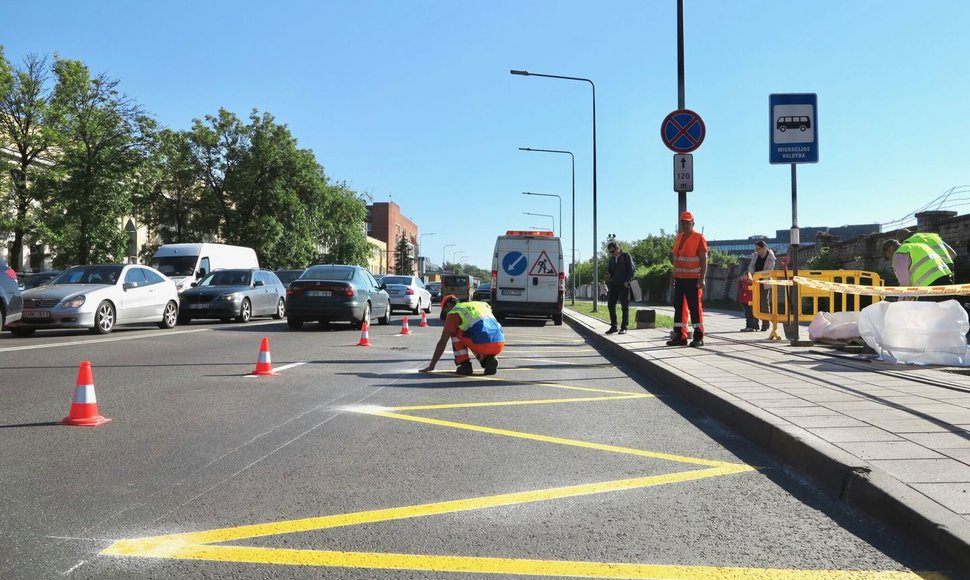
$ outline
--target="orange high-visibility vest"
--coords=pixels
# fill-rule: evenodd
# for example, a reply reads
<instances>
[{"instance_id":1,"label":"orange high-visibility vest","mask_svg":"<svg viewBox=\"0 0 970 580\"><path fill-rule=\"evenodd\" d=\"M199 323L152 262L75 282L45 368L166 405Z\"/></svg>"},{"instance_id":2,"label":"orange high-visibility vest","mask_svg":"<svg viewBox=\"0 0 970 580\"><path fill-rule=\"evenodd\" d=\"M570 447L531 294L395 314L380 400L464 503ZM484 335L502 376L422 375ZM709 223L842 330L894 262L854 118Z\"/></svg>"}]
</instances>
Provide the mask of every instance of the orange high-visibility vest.
<instances>
[{"instance_id":1,"label":"orange high-visibility vest","mask_svg":"<svg viewBox=\"0 0 970 580\"><path fill-rule=\"evenodd\" d=\"M683 233L677 234L673 250L674 277L682 279L699 279L701 275L701 264L699 254L701 250L706 251L707 245L703 235L695 231L685 238Z\"/></svg>"}]
</instances>

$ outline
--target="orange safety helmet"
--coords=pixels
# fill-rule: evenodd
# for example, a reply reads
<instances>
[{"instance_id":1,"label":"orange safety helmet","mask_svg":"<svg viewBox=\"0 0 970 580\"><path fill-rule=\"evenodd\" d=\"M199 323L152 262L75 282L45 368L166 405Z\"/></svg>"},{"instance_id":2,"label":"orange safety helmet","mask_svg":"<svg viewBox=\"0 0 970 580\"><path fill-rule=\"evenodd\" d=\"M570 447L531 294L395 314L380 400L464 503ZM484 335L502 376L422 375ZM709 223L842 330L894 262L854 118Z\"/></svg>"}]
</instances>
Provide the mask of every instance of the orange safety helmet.
<instances>
[{"instance_id":1,"label":"orange safety helmet","mask_svg":"<svg viewBox=\"0 0 970 580\"><path fill-rule=\"evenodd\" d=\"M688 211L681 212L679 220L683 221L689 221L693 222L694 218L693 214L689 211Z\"/></svg>"}]
</instances>

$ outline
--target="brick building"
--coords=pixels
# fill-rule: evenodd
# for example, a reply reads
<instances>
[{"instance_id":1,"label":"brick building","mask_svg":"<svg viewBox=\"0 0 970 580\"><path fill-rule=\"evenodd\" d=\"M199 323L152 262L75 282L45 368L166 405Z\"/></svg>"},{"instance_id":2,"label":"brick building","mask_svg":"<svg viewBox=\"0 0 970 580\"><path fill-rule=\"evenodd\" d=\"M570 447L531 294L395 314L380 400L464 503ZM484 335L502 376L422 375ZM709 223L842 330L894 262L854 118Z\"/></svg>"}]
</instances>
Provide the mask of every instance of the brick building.
<instances>
[{"instance_id":1,"label":"brick building","mask_svg":"<svg viewBox=\"0 0 970 580\"><path fill-rule=\"evenodd\" d=\"M400 207L395 202L379 202L367 206L366 234L370 237L386 243L386 258L385 262L387 271L381 273L393 272L397 263L396 249L399 240L404 238L410 246L411 259L413 271L418 272L417 258L415 251L419 238L417 225L401 213Z\"/></svg>"}]
</instances>

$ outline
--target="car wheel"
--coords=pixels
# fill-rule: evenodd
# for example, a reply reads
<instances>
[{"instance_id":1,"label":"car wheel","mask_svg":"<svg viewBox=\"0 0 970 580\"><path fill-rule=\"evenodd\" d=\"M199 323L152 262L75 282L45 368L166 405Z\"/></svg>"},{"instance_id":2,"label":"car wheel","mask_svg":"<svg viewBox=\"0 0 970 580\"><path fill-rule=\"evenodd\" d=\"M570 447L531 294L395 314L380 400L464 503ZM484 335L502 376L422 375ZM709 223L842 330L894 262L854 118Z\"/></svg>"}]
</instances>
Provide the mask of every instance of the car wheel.
<instances>
[{"instance_id":1,"label":"car wheel","mask_svg":"<svg viewBox=\"0 0 970 580\"><path fill-rule=\"evenodd\" d=\"M354 326L360 330L365 322L369 325L371 318L371 306L369 302L367 302L364 307L361 319L355 322Z\"/></svg>"},{"instance_id":2,"label":"car wheel","mask_svg":"<svg viewBox=\"0 0 970 580\"><path fill-rule=\"evenodd\" d=\"M164 310L162 321L158 323L159 328L164 329L169 329L175 327L179 318L178 311L178 305L173 301L169 301Z\"/></svg>"},{"instance_id":3,"label":"car wheel","mask_svg":"<svg viewBox=\"0 0 970 580\"><path fill-rule=\"evenodd\" d=\"M31 328L12 328L11 333L16 337L28 337L34 334L35 329Z\"/></svg>"},{"instance_id":4,"label":"car wheel","mask_svg":"<svg viewBox=\"0 0 970 580\"><path fill-rule=\"evenodd\" d=\"M420 301L419 299L417 306L416 304L415 308L411 309L411 313L416 316L419 314L420 310Z\"/></svg>"},{"instance_id":5,"label":"car wheel","mask_svg":"<svg viewBox=\"0 0 970 580\"><path fill-rule=\"evenodd\" d=\"M94 326L91 330L92 333L101 335L108 334L113 330L116 321L114 305L107 301L103 301L99 305L96 311L94 319Z\"/></svg>"},{"instance_id":6,"label":"car wheel","mask_svg":"<svg viewBox=\"0 0 970 580\"><path fill-rule=\"evenodd\" d=\"M554 324L555 325L560 327L563 323L563 314L560 312L561 313L557 313L552 316Z\"/></svg>"},{"instance_id":7,"label":"car wheel","mask_svg":"<svg viewBox=\"0 0 970 580\"><path fill-rule=\"evenodd\" d=\"M251 303L248 299L244 299L241 306L239 314L236 318L236 322L246 323L251 319L252 313L252 308Z\"/></svg>"},{"instance_id":8,"label":"car wheel","mask_svg":"<svg viewBox=\"0 0 970 580\"><path fill-rule=\"evenodd\" d=\"M287 317L287 324L290 329L301 329L304 323L303 319L295 317Z\"/></svg>"},{"instance_id":9,"label":"car wheel","mask_svg":"<svg viewBox=\"0 0 970 580\"><path fill-rule=\"evenodd\" d=\"M278 320L284 318L285 314L285 302L283 298L280 298L277 307L276 312L273 316L273 319Z\"/></svg>"},{"instance_id":10,"label":"car wheel","mask_svg":"<svg viewBox=\"0 0 970 580\"><path fill-rule=\"evenodd\" d=\"M389 304L388 304L385 310L384 315L378 318L379 325L389 325L391 320L391 308Z\"/></svg>"}]
</instances>

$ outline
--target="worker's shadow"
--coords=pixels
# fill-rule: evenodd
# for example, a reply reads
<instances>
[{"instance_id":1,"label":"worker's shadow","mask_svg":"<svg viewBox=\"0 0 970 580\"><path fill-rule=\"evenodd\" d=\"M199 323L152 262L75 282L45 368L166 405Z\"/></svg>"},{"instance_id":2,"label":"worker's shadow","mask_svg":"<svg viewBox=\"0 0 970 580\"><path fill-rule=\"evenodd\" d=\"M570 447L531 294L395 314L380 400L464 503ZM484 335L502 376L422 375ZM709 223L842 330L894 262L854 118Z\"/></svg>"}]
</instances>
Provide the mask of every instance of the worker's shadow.
<instances>
[{"instance_id":1,"label":"worker's shadow","mask_svg":"<svg viewBox=\"0 0 970 580\"><path fill-rule=\"evenodd\" d=\"M429 373L422 373L417 370L404 372L376 373L368 372L355 372L337 373L367 379L386 380L391 384L382 384L383 387L404 388L461 388L485 386L496 386L504 383L511 384L517 384L511 379L507 381L498 376L493 375L486 378L481 369L475 369L476 374L468 376L456 374L453 369L439 370Z\"/></svg>"}]
</instances>

